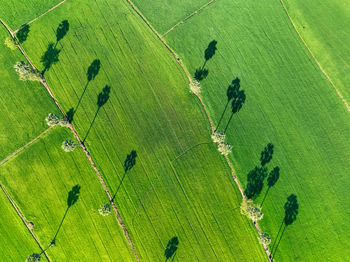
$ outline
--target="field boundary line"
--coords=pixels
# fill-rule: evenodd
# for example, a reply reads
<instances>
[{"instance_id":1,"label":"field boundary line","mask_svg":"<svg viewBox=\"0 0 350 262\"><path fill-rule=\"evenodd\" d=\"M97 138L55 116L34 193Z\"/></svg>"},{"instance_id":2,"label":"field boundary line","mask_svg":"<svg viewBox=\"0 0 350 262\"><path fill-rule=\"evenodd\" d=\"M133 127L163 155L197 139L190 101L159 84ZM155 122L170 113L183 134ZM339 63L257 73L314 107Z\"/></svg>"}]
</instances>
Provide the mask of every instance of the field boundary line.
<instances>
[{"instance_id":1,"label":"field boundary line","mask_svg":"<svg viewBox=\"0 0 350 262\"><path fill-rule=\"evenodd\" d=\"M131 7L139 16L146 24L149 28L158 38L160 40L173 56L179 65L180 65L188 79L189 83L192 83L192 79L184 64L182 63L180 59L172 49L152 26L137 8L131 1L132 0L124 0L128 2ZM224 156L225 160L231 171L231 174L241 194L243 200L247 199L246 198L243 188L240 183L237 177L234 169L232 165L227 156ZM199 94L195 94L197 98L198 98L205 113L208 121L211 127L212 133L216 130L205 105L202 99ZM271 254L268 248L268 246L263 246L264 250L269 261L273 261ZM255 228L258 234L260 234L261 230L258 224L251 220L251 221Z\"/></svg>"},{"instance_id":2,"label":"field boundary line","mask_svg":"<svg viewBox=\"0 0 350 262\"><path fill-rule=\"evenodd\" d=\"M297 29L290 15L289 14L287 9L283 1L284 0L280 0L280 2L284 11L288 18L294 30L305 47L310 55L328 81L336 92L338 96L341 100L349 112L350 112L350 106L344 98L341 93L337 88L328 75L316 58L313 54L311 50L308 46L303 38Z\"/></svg>"},{"instance_id":3,"label":"field boundary line","mask_svg":"<svg viewBox=\"0 0 350 262\"><path fill-rule=\"evenodd\" d=\"M198 9L193 12L182 20L177 23L172 27L165 33L161 36L164 37L173 30L181 24L185 22L192 17L210 5L217 0L212 0L210 1Z\"/></svg>"},{"instance_id":4,"label":"field boundary line","mask_svg":"<svg viewBox=\"0 0 350 262\"><path fill-rule=\"evenodd\" d=\"M0 166L7 162L14 157L23 151L31 145L38 140L44 135L50 131L53 127L54 126L52 126L48 128L38 136L20 148L10 155L4 159L0 161Z\"/></svg>"},{"instance_id":5,"label":"field boundary line","mask_svg":"<svg viewBox=\"0 0 350 262\"><path fill-rule=\"evenodd\" d=\"M45 256L49 262L52 262L41 245L38 239L35 234L31 228L30 224L26 219L23 214L18 207L15 202L11 197L5 188L1 183L0 186L2 190L6 196L17 213L22 220L22 221L25 225L40 248L42 252Z\"/></svg>"},{"instance_id":6,"label":"field boundary line","mask_svg":"<svg viewBox=\"0 0 350 262\"><path fill-rule=\"evenodd\" d=\"M24 27L27 25L28 25L34 22L43 16L52 11L61 5L68 0L64 0L62 1L53 7L49 9L45 12L40 15L32 20L26 23L19 28L12 32L15 34L19 31Z\"/></svg>"},{"instance_id":7,"label":"field boundary line","mask_svg":"<svg viewBox=\"0 0 350 262\"><path fill-rule=\"evenodd\" d=\"M139 259L137 253L124 222L119 212L116 207L115 203L112 201L112 197L102 176L97 167L88 150L77 133L72 124L68 124L67 126L71 131L79 143L79 145L85 154L89 161L93 169L97 175L100 182L111 203L118 222L122 229L125 237L137 261L139 262ZM66 114L60 105L50 89L48 85L44 76L42 76L40 82L44 86L54 102L61 112L64 117L67 118ZM25 58L28 62L34 69L38 70L34 64L31 61L19 43L18 42L17 46ZM14 34L7 25L0 18L0 21L5 27L14 39Z\"/></svg>"}]
</instances>

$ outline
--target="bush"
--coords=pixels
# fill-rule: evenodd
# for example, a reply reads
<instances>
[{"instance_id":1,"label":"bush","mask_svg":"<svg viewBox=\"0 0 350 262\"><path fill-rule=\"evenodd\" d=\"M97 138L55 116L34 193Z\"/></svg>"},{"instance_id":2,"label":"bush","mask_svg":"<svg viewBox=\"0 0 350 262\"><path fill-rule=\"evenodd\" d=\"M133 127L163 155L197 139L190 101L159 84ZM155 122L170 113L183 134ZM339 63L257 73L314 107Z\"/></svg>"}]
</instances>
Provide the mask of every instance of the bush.
<instances>
[{"instance_id":1,"label":"bush","mask_svg":"<svg viewBox=\"0 0 350 262\"><path fill-rule=\"evenodd\" d=\"M106 216L110 214L111 212L111 208L110 204L107 204L103 205L98 209L99 213L103 216Z\"/></svg>"},{"instance_id":2,"label":"bush","mask_svg":"<svg viewBox=\"0 0 350 262\"><path fill-rule=\"evenodd\" d=\"M255 222L262 219L263 218L263 214L261 210L261 207L253 202L253 200L249 199L243 201L240 207L241 214L245 215L246 216Z\"/></svg>"},{"instance_id":3,"label":"bush","mask_svg":"<svg viewBox=\"0 0 350 262\"><path fill-rule=\"evenodd\" d=\"M62 147L65 152L69 152L73 151L76 146L76 144L71 140L65 140L64 142L63 140Z\"/></svg>"},{"instance_id":4,"label":"bush","mask_svg":"<svg viewBox=\"0 0 350 262\"><path fill-rule=\"evenodd\" d=\"M191 92L192 92L197 95L201 92L200 91L201 86L199 81L195 79L190 83L190 88Z\"/></svg>"},{"instance_id":5,"label":"bush","mask_svg":"<svg viewBox=\"0 0 350 262\"><path fill-rule=\"evenodd\" d=\"M228 154L232 152L232 146L230 144L226 143L219 143L218 148L219 152L223 155L227 156Z\"/></svg>"},{"instance_id":6,"label":"bush","mask_svg":"<svg viewBox=\"0 0 350 262\"><path fill-rule=\"evenodd\" d=\"M215 131L214 132L211 137L214 142L217 143L224 143L225 138L226 134L221 131L217 131L219 130Z\"/></svg>"},{"instance_id":7,"label":"bush","mask_svg":"<svg viewBox=\"0 0 350 262\"><path fill-rule=\"evenodd\" d=\"M261 233L258 237L259 243L265 246L268 246L271 242L271 238L269 234L265 233Z\"/></svg>"},{"instance_id":8,"label":"bush","mask_svg":"<svg viewBox=\"0 0 350 262\"><path fill-rule=\"evenodd\" d=\"M40 260L40 255L36 253L34 253L28 257L25 261L26 262L39 262Z\"/></svg>"},{"instance_id":9,"label":"bush","mask_svg":"<svg viewBox=\"0 0 350 262\"><path fill-rule=\"evenodd\" d=\"M41 75L38 71L33 69L33 68L23 61L19 62L17 62L14 66L14 67L16 71L19 75L19 79L23 81L29 80L32 81L40 81L41 79Z\"/></svg>"},{"instance_id":10,"label":"bush","mask_svg":"<svg viewBox=\"0 0 350 262\"><path fill-rule=\"evenodd\" d=\"M60 123L61 120L60 119L56 114L50 113L49 114L45 119L47 124L47 125L52 126L54 126Z\"/></svg>"},{"instance_id":11,"label":"bush","mask_svg":"<svg viewBox=\"0 0 350 262\"><path fill-rule=\"evenodd\" d=\"M14 39L10 37L7 37L5 40L4 44L10 49L13 50L17 49L16 48L16 43Z\"/></svg>"}]
</instances>

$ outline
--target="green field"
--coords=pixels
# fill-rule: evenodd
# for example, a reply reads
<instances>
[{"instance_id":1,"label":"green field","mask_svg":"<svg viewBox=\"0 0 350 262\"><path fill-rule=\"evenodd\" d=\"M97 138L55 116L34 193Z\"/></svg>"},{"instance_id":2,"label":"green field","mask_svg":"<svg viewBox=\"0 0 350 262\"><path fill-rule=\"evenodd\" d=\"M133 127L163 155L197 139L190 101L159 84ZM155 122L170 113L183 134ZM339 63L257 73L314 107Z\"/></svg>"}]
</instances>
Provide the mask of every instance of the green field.
<instances>
[{"instance_id":1,"label":"green field","mask_svg":"<svg viewBox=\"0 0 350 262\"><path fill-rule=\"evenodd\" d=\"M339 90L348 102L350 102L350 73L349 75L350 67L349 63L350 57L350 47L348 43L350 43L350 16L349 18L350 7L349 2L344 0L340 1L330 0L319 2L309 0L305 1L295 0L287 0L286 5L294 23L295 23L299 32L316 58Z\"/></svg>"},{"instance_id":2,"label":"green field","mask_svg":"<svg viewBox=\"0 0 350 262\"><path fill-rule=\"evenodd\" d=\"M245 90L247 98L242 110L234 116L226 135L234 148L231 160L238 173L241 182L246 185L248 172L259 164L260 153L267 143L273 143L275 150L272 161L268 165L269 170L278 165L281 170L280 179L268 194L263 207L265 215L262 225L264 230L272 235L273 245L280 226L284 215L283 205L290 194L296 194L299 204L299 210L296 221L286 229L275 255L276 260L287 261L291 259L303 261L327 260L332 261L345 261L350 255L347 240L350 236L350 228L345 221L349 220L350 214L346 206L350 199L348 188L349 182L346 177L350 170L348 163L349 153L350 116L345 107L313 61L295 33L279 2L269 1L260 4L253 1L231 1L223 0L217 2L183 24L167 35L166 40L175 50L192 74L204 61L204 51L212 40L217 40L217 54L205 64L210 73L202 83L202 96L211 116L217 124L226 103L226 87L237 75L241 80L241 88ZM261 202L267 186L256 201ZM227 122L229 114L225 115L222 126Z\"/></svg>"},{"instance_id":3,"label":"green field","mask_svg":"<svg viewBox=\"0 0 350 262\"><path fill-rule=\"evenodd\" d=\"M100 216L97 210L101 204L109 201L83 152L79 147L73 153L65 153L60 147L63 140L72 138L72 134L65 128L56 127L37 142L14 158L0 167L0 179L23 213L27 220L34 223L34 231L42 245L46 248L54 237L57 231L56 245L48 249L47 253L52 261L85 261L89 260L100 261L134 261L133 255L113 214L106 217ZM78 201L70 207L64 220L63 218L67 207L67 200L68 192L76 185L80 185L80 193ZM40 253L38 247L28 252L28 247L24 246L17 249L23 257L35 252ZM63 221L60 230L59 227L61 221Z\"/></svg>"},{"instance_id":4,"label":"green field","mask_svg":"<svg viewBox=\"0 0 350 262\"><path fill-rule=\"evenodd\" d=\"M49 112L55 113L59 112L43 86L38 82L28 82L20 81L18 76L13 67L16 62L23 60L23 58L18 50L12 51L4 45L5 38L9 36L4 27L0 27L0 43L1 47L0 58L0 82L2 83L0 91L0 161L36 137L46 129L48 128L44 120Z\"/></svg>"}]
</instances>

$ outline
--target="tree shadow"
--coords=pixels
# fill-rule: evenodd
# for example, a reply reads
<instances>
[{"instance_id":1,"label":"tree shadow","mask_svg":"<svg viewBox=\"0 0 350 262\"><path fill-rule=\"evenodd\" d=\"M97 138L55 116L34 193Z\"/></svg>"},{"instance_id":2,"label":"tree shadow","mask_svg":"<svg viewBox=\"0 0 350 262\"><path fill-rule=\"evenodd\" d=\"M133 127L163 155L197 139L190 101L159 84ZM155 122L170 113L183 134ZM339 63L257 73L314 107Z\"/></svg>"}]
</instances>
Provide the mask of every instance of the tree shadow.
<instances>
[{"instance_id":1,"label":"tree shadow","mask_svg":"<svg viewBox=\"0 0 350 262\"><path fill-rule=\"evenodd\" d=\"M76 112L79 106L86 91L89 83L92 80L98 75L100 68L101 64L99 59L95 59L90 65L88 68L86 75L87 75L87 81L82 94L79 99L78 103L74 111L74 113Z\"/></svg>"},{"instance_id":2,"label":"tree shadow","mask_svg":"<svg viewBox=\"0 0 350 262\"><path fill-rule=\"evenodd\" d=\"M260 162L261 160L261 166L263 166L270 162L272 158L274 150L274 148L273 144L269 143L264 149L261 153Z\"/></svg>"},{"instance_id":3,"label":"tree shadow","mask_svg":"<svg viewBox=\"0 0 350 262\"><path fill-rule=\"evenodd\" d=\"M25 24L16 34L17 40L18 38L19 43L21 43L21 44L26 41L27 38L30 31L30 26L27 24Z\"/></svg>"},{"instance_id":4,"label":"tree shadow","mask_svg":"<svg viewBox=\"0 0 350 262\"><path fill-rule=\"evenodd\" d=\"M49 43L48 47L46 51L41 58L41 63L43 64L44 68L42 72L41 71L42 75L44 75L46 71L50 69L52 65L58 62L59 60L59 54L61 51L61 50L56 48L53 42Z\"/></svg>"},{"instance_id":5,"label":"tree shadow","mask_svg":"<svg viewBox=\"0 0 350 262\"><path fill-rule=\"evenodd\" d=\"M67 199L67 207L63 217L57 230L48 248L56 244L56 239L64 221L70 208L78 201L81 187L79 185L75 185L72 189L73 190L69 191Z\"/></svg>"},{"instance_id":6,"label":"tree shadow","mask_svg":"<svg viewBox=\"0 0 350 262\"><path fill-rule=\"evenodd\" d=\"M261 192L263 187L263 182L267 174L267 168L265 167L257 167L257 166L252 170L248 173L247 181L248 180L247 186L244 192L244 194L248 197L246 198L252 199L256 198Z\"/></svg>"},{"instance_id":7,"label":"tree shadow","mask_svg":"<svg viewBox=\"0 0 350 262\"><path fill-rule=\"evenodd\" d=\"M273 187L275 185L279 178L280 174L280 169L277 165L269 174L268 179L267 177L267 182L268 188L263 199L262 204L261 202L261 207L262 207L265 200L271 187Z\"/></svg>"},{"instance_id":8,"label":"tree shadow","mask_svg":"<svg viewBox=\"0 0 350 262\"><path fill-rule=\"evenodd\" d=\"M127 156L124 162L123 166L124 170L124 174L118 186L116 191L111 200L111 202L113 202L123 182L124 178L125 178L127 173L135 166L136 162L137 152L134 150L132 150Z\"/></svg>"},{"instance_id":9,"label":"tree shadow","mask_svg":"<svg viewBox=\"0 0 350 262\"><path fill-rule=\"evenodd\" d=\"M234 94L232 101L231 108L231 115L224 130L224 132L225 134L227 130L230 123L232 119L234 114L240 111L243 106L244 102L245 104L246 96L244 90L241 90Z\"/></svg>"},{"instance_id":10,"label":"tree shadow","mask_svg":"<svg viewBox=\"0 0 350 262\"><path fill-rule=\"evenodd\" d=\"M73 122L74 115L75 113L74 108L70 108L69 111L68 110L66 114L67 120L70 124L71 123Z\"/></svg>"},{"instance_id":11,"label":"tree shadow","mask_svg":"<svg viewBox=\"0 0 350 262\"><path fill-rule=\"evenodd\" d=\"M178 237L175 236L169 240L165 250L164 255L166 257L166 261L172 257L174 255L173 259L174 258L176 254L175 254L178 248L178 246L179 242Z\"/></svg>"},{"instance_id":12,"label":"tree shadow","mask_svg":"<svg viewBox=\"0 0 350 262\"><path fill-rule=\"evenodd\" d=\"M296 219L298 213L299 205L297 200L297 196L295 194L291 194L287 199L287 201L284 206L285 211L285 215L277 235L276 238L274 246L272 248L271 255L273 259L274 257L287 227L291 225ZM282 227L283 228L282 232L281 232ZM279 235L281 231L280 238Z\"/></svg>"},{"instance_id":13,"label":"tree shadow","mask_svg":"<svg viewBox=\"0 0 350 262\"><path fill-rule=\"evenodd\" d=\"M200 81L206 78L207 77L209 72L208 69L205 69L206 63L214 56L217 49L216 44L217 46L217 42L218 41L214 40L210 42L208 46L204 52L204 62L202 66L196 69L194 76L195 79L199 81Z\"/></svg>"},{"instance_id":14,"label":"tree shadow","mask_svg":"<svg viewBox=\"0 0 350 262\"><path fill-rule=\"evenodd\" d=\"M105 105L109 99L110 93L110 91L111 87L107 85L103 88L102 92L98 94L97 101L97 105L98 107L94 117L88 130L82 142L84 143L85 142L92 127L95 121L99 111L101 108L101 107Z\"/></svg>"},{"instance_id":15,"label":"tree shadow","mask_svg":"<svg viewBox=\"0 0 350 262\"><path fill-rule=\"evenodd\" d=\"M64 38L65 34L66 35L69 30L69 24L68 20L63 20L59 25L56 31L56 42L55 47L56 47L59 41Z\"/></svg>"},{"instance_id":16,"label":"tree shadow","mask_svg":"<svg viewBox=\"0 0 350 262\"><path fill-rule=\"evenodd\" d=\"M231 84L228 86L226 94L227 96L227 102L225 106L224 110L220 118L217 126L215 130L215 132L218 128L220 124L227 109L229 102L237 95L240 88L240 80L237 76L234 80L232 80Z\"/></svg>"}]
</instances>

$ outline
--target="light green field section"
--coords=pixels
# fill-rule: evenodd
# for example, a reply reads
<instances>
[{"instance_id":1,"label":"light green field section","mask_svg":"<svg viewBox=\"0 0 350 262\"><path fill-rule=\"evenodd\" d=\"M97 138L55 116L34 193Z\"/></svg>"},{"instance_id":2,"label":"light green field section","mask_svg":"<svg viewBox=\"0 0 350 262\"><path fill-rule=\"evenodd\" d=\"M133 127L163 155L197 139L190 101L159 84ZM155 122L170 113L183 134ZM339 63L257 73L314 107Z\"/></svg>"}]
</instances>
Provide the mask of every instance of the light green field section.
<instances>
[{"instance_id":1,"label":"light green field section","mask_svg":"<svg viewBox=\"0 0 350 262\"><path fill-rule=\"evenodd\" d=\"M27 220L34 223L34 231L45 248L49 245L57 231L56 245L48 249L47 253L53 261L134 261L133 255L125 239L114 214L104 217L98 214L97 210L102 203L107 203L108 199L82 150L78 147L73 152L67 153L60 148L63 140L73 138L68 129L57 127L30 147L14 158L0 167L0 179L23 213ZM68 209L66 216L68 192L76 185L80 185L80 193L77 202ZM28 248L23 247L23 252L27 251L27 255L38 251L38 247L28 253Z\"/></svg>"},{"instance_id":2,"label":"light green field section","mask_svg":"<svg viewBox=\"0 0 350 262\"><path fill-rule=\"evenodd\" d=\"M234 115L226 135L233 148L232 162L244 187L246 186L248 172L260 163L260 153L269 142L274 146L273 160L267 166L270 172L274 166L279 166L281 175L276 185L270 189L263 206L265 217L261 223L263 230L271 234L277 261L346 261L350 256L349 248L350 228L347 222L350 217L350 211L347 207L350 200L348 175L350 171L349 161L350 157L350 115L305 48L298 38L278 1L265 1L261 4L254 1L241 1L221 0L183 24L167 35L166 40L175 50L192 74L204 64L204 51L212 40L217 40L217 53L205 64L210 74L202 83L202 96L212 118L217 123L225 107L227 87L235 77L239 77L247 98L241 111ZM289 194L296 194L299 205L298 214L294 223L286 228L281 241L275 239L284 217L284 205ZM224 116L220 129L224 128L230 116L229 110ZM256 202L261 202L267 188L265 179L265 187Z\"/></svg>"},{"instance_id":3,"label":"light green field section","mask_svg":"<svg viewBox=\"0 0 350 262\"><path fill-rule=\"evenodd\" d=\"M21 261L25 261L26 258L35 251L38 252L41 250L20 218L1 189L0 200L0 210L1 208L0 217L1 224L0 227L0 248L1 256L3 261L14 261L12 262ZM47 261L44 257L42 261Z\"/></svg>"},{"instance_id":4,"label":"light green field section","mask_svg":"<svg viewBox=\"0 0 350 262\"><path fill-rule=\"evenodd\" d=\"M18 28L22 25L30 21L48 10L62 1L58 0L44 0L46 1L38 0L27 0L23 1L13 0L0 0L0 7L1 5L0 14L0 19L4 20L11 28L12 30L16 30Z\"/></svg>"},{"instance_id":5,"label":"light green field section","mask_svg":"<svg viewBox=\"0 0 350 262\"><path fill-rule=\"evenodd\" d=\"M333 0L328 0L319 2L310 0L303 1L297 0L286 0L286 5L289 13L299 32L314 55L334 83L340 90L347 101L350 102L350 49L350 5L349 1L343 0L339 1Z\"/></svg>"},{"instance_id":6,"label":"light green field section","mask_svg":"<svg viewBox=\"0 0 350 262\"><path fill-rule=\"evenodd\" d=\"M161 34L163 34L176 24L184 19L196 10L207 4L211 0L194 0L190 1L184 0L176 0L176 4L173 0L157 0L153 1L147 0L133 0L132 2L136 5L141 12L157 30Z\"/></svg>"},{"instance_id":7,"label":"light green field section","mask_svg":"<svg viewBox=\"0 0 350 262\"><path fill-rule=\"evenodd\" d=\"M45 118L49 112L58 114L58 110L42 85L38 82L20 81L18 75L13 67L17 61L23 61L23 57L18 50L12 51L4 45L5 38L10 36L1 24L0 31L0 86L1 84L0 93L0 161L36 137L48 127L45 122Z\"/></svg>"},{"instance_id":8,"label":"light green field section","mask_svg":"<svg viewBox=\"0 0 350 262\"><path fill-rule=\"evenodd\" d=\"M189 92L187 80L185 76L169 52L147 27L126 2L106 1L99 0L95 2L77 1L67 1L63 6L34 23L31 27L31 33L23 46L35 64L42 68L40 60L50 41L55 42L56 38L55 34L57 26L64 20L69 21L69 31L57 45L60 50L58 62L45 72L45 76L53 92L65 110L75 109L73 123L82 139L86 138L85 143L112 192L116 192L124 173L123 166L128 154L134 149L137 153L136 164L127 174L118 192L115 201L133 240L141 261L158 261L165 260L164 254L168 241L174 237L178 237L179 242L174 261L234 260L263 261L266 257L262 248L258 243L256 234L248 220L240 215L237 208L241 200L227 166L210 139L210 128L197 98ZM86 72L94 59L100 59L101 67L95 78L88 82ZM106 85L111 87L108 101L98 110L98 95ZM209 142L194 148L179 161L170 162L186 150L199 143Z\"/></svg>"}]
</instances>

